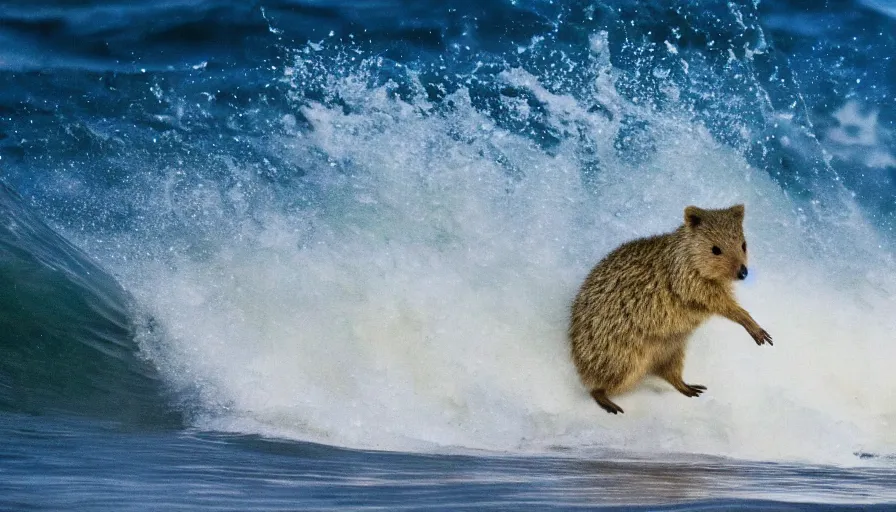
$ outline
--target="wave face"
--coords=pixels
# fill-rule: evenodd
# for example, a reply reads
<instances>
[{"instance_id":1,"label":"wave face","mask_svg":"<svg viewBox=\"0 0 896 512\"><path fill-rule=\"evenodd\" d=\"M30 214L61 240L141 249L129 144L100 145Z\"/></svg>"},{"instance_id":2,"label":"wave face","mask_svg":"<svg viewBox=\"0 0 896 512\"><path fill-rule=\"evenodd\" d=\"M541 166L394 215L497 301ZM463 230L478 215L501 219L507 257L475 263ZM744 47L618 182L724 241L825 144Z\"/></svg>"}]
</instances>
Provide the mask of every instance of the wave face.
<instances>
[{"instance_id":1,"label":"wave face","mask_svg":"<svg viewBox=\"0 0 896 512\"><path fill-rule=\"evenodd\" d=\"M145 423L174 420L177 415L168 411L161 396L161 386L156 371L149 362L138 357L134 334L127 315L127 295L118 284L83 253L55 233L26 208L14 193L4 186L0 190L0 210L3 220L0 230L0 312L0 410L31 413L65 412Z\"/></svg>"},{"instance_id":2,"label":"wave face","mask_svg":"<svg viewBox=\"0 0 896 512\"><path fill-rule=\"evenodd\" d=\"M855 81L860 62L843 58L842 76L824 75L826 54L812 50L822 36L835 45L839 28L822 35L801 31L795 11L729 3L612 6L574 3L432 9L413 26L363 15L354 7L252 10L252 30L265 49L247 44L246 55L280 52L260 62L225 54L180 55L171 66L124 72L98 57L72 80L91 95L59 116L48 158L33 157L50 144L37 137L7 146L7 178L62 230L112 271L133 297L137 344L179 396L192 424L202 428L259 433L354 447L411 450L696 452L749 459L857 463L856 453L891 454L896 450L896 379L893 375L896 285L892 230L893 113L875 95L892 94L892 81L880 75L867 95L837 89ZM660 382L650 382L620 400L627 414L612 418L594 405L576 378L565 337L570 301L591 266L622 241L675 228L687 204L718 207L745 202L753 278L738 289L743 304L776 339L775 347L758 348L740 327L715 319L693 336L685 376L710 388L699 400L687 400ZM68 162L72 170L35 181L28 173ZM505 33L490 29L499 18L516 20ZM34 77L46 90L59 90L44 76Z\"/></svg>"}]
</instances>

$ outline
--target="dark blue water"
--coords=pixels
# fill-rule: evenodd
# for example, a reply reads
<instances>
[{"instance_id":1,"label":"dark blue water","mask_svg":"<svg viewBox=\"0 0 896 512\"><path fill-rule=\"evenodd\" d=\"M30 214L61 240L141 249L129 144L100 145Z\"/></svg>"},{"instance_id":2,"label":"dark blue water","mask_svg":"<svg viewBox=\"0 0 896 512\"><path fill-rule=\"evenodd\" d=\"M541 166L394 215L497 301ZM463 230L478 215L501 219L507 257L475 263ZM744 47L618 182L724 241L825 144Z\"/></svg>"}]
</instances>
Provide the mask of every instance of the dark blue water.
<instances>
[{"instance_id":1,"label":"dark blue water","mask_svg":"<svg viewBox=\"0 0 896 512\"><path fill-rule=\"evenodd\" d=\"M660 509L884 509L895 502L896 382L891 370L896 353L896 100L896 4L885 0L807 2L351 1L226 1L98 2L43 0L0 3L0 467L0 508L11 510L320 510L341 509L546 510L591 507ZM739 291L745 305L776 338L775 348L758 350L741 331L717 321L694 335L686 370L711 388L706 397L689 401L653 382L624 397L626 416L611 419L592 404L571 370L564 332L570 298L589 267L622 240L675 227L686 204L746 204L754 278Z\"/></svg>"}]
</instances>

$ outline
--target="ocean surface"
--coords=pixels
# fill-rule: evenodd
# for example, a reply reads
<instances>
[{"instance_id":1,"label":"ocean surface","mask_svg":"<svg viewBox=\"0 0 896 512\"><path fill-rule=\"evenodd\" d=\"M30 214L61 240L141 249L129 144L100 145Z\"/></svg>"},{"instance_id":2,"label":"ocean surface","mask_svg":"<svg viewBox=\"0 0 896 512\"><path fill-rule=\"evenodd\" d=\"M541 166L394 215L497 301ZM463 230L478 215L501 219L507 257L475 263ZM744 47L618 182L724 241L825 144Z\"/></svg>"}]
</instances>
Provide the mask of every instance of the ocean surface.
<instances>
[{"instance_id":1,"label":"ocean surface","mask_svg":"<svg viewBox=\"0 0 896 512\"><path fill-rule=\"evenodd\" d=\"M0 12L0 510L560 510L603 507L633 510L883 510L896 505L896 4L891 0L762 1L602 0L401 1L397 0L5 0ZM712 319L691 340L684 376L710 388L701 398L687 398L651 379L618 400L626 414L609 416L594 404L574 374L565 333L571 300L590 267L622 241L675 228L686 204L721 207L745 202L752 277L737 287L741 302L774 337L775 347L757 347L739 325Z\"/></svg>"}]
</instances>

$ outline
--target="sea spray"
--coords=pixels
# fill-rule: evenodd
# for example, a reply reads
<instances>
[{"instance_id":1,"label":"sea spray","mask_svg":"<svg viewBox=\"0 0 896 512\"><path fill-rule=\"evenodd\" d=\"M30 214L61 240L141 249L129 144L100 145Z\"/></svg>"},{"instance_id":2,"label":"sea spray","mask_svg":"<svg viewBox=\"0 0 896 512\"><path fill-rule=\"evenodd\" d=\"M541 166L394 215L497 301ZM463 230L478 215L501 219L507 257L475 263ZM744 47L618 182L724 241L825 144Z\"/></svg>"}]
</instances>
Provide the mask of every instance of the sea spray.
<instances>
[{"instance_id":1,"label":"sea spray","mask_svg":"<svg viewBox=\"0 0 896 512\"><path fill-rule=\"evenodd\" d=\"M778 182L751 166L740 152L721 144L686 112L653 110L623 99L605 79L587 99L602 98L603 111L573 95L552 93L539 77L517 68L506 69L498 79L539 100L539 120L560 138L550 147L496 123L477 108L464 86L433 103L412 71L403 76L411 94L395 95L395 82L372 83L363 62L319 78L330 101L296 95L291 117L304 125L276 139L283 160L304 170L274 195L263 191L275 186L233 164L234 180L207 184L200 195L180 195L181 207L228 219L216 233L214 224L202 225L203 251L169 250L164 260L135 258L116 268L158 327L142 344L175 388L190 390L196 426L312 440L344 446L396 450L447 450L544 451L563 447L584 454L605 450L654 453L693 452L759 459L852 463L855 452L892 453L896 442L889 428L896 382L886 363L894 358L893 263L876 246L874 231L857 211L807 216L805 210L817 204L791 198ZM701 399L685 399L660 382L649 382L630 395L624 417L610 417L594 405L573 374L566 336L569 303L588 268L623 240L676 228L686 204L719 207L744 202L752 266L763 278L737 290L744 305L776 339L774 348L759 350L740 326L716 319L693 336L684 375L710 387ZM502 98L506 111L525 119L532 113L517 97ZM151 233L146 250L178 246L161 233ZM285 75L308 89L307 61ZM584 173L584 159L597 166L592 175Z\"/></svg>"}]
</instances>

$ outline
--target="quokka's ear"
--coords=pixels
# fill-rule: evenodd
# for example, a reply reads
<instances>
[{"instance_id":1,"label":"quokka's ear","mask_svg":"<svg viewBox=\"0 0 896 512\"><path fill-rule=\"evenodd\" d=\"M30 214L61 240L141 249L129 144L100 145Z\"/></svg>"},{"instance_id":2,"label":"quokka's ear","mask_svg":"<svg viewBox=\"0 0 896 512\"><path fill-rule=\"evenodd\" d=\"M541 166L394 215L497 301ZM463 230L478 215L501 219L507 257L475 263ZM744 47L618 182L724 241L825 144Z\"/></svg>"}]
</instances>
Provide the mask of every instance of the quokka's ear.
<instances>
[{"instance_id":1,"label":"quokka's ear","mask_svg":"<svg viewBox=\"0 0 896 512\"><path fill-rule=\"evenodd\" d=\"M700 225L703 221L705 216L705 211L698 207L694 206L687 206L684 211L684 219L685 225L691 228L695 228Z\"/></svg>"},{"instance_id":2,"label":"quokka's ear","mask_svg":"<svg viewBox=\"0 0 896 512\"><path fill-rule=\"evenodd\" d=\"M735 217L742 221L744 218L745 212L745 208L743 204L739 204L732 206L729 210Z\"/></svg>"}]
</instances>

